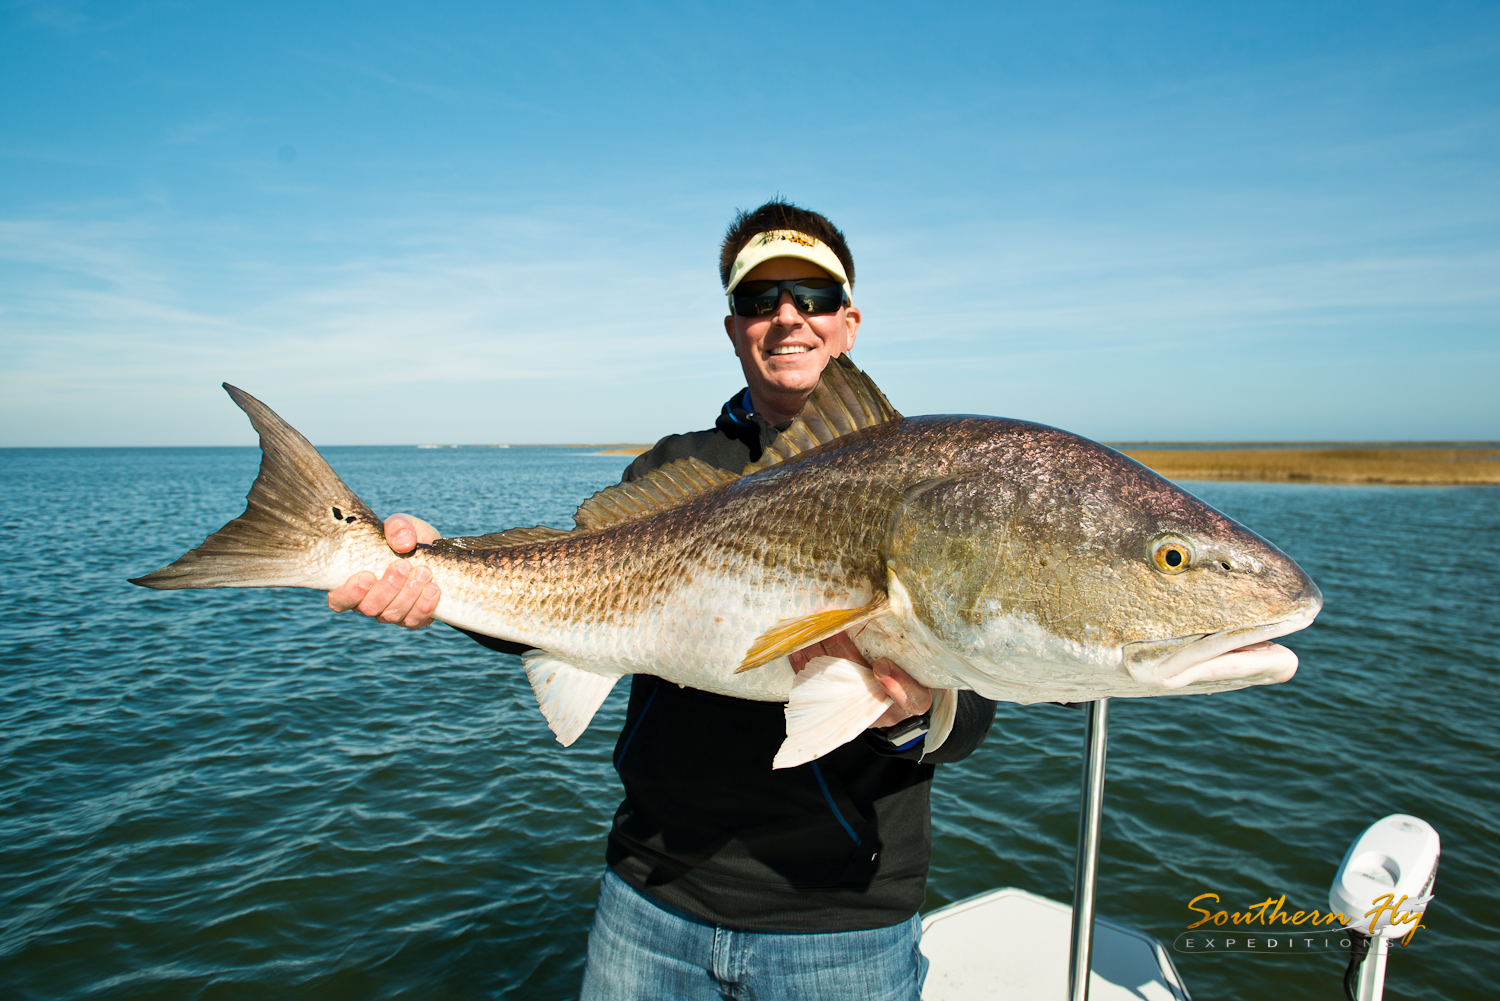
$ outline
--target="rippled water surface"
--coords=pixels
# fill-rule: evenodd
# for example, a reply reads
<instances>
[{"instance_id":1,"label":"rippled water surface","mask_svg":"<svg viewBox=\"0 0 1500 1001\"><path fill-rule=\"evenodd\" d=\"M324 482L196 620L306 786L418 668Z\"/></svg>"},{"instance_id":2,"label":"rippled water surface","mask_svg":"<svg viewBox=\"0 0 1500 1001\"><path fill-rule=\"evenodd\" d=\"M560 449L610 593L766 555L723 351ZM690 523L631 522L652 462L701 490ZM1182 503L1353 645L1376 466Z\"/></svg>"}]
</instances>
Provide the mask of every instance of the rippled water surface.
<instances>
[{"instance_id":1,"label":"rippled water surface","mask_svg":"<svg viewBox=\"0 0 1500 1001\"><path fill-rule=\"evenodd\" d=\"M444 626L412 633L326 612L322 594L302 590L151 592L124 581L173 559L240 511L259 459L256 449L0 450L0 502L14 567L0 596L0 984L9 998L568 998L574 994L617 786L609 761L625 685L575 746L562 750L546 730L515 658L489 652ZM1191 917L1185 902L1208 890L1239 908L1284 893L1290 905L1325 908L1330 877L1350 841L1371 821L1398 810L1427 818L1442 834L1445 851L1427 929L1390 961L1389 998L1482 998L1500 978L1494 889L1500 656L1500 490L1192 484L1194 491L1288 549L1324 588L1328 607L1314 628L1290 638L1304 665L1291 685L1222 695L1115 702L1100 881L1100 911L1171 941ZM930 908L1003 884L1069 900L1083 714L1063 707L1002 707L991 740L966 762L938 770ZM376 510L419 512L451 535L536 523L567 526L578 499L615 480L626 459L566 449L327 448L329 461ZM1343 961L1332 956L1190 955L1176 958L1196 998L1337 998Z\"/></svg>"}]
</instances>

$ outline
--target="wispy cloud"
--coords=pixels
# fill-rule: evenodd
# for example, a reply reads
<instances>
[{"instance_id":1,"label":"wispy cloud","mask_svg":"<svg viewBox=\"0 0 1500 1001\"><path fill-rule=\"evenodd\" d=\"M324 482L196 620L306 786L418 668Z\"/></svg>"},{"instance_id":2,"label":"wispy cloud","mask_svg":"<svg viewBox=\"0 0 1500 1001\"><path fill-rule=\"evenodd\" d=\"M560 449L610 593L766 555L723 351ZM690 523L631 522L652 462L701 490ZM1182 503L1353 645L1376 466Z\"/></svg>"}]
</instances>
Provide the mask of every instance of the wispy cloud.
<instances>
[{"instance_id":1,"label":"wispy cloud","mask_svg":"<svg viewBox=\"0 0 1500 1001\"><path fill-rule=\"evenodd\" d=\"M0 81L23 96L4 110L7 181L0 209L0 445L247 441L245 426L214 388L226 377L289 411L320 442L640 439L708 421L740 378L722 332L712 262L728 212L780 192L829 212L849 233L859 260L860 358L907 412L966 410L1033 417L1105 437L1500 436L1486 374L1497 370L1500 107L1489 84L1500 41L1496 18L1464 8L1351 22L1343 8L1313 5L1251 15L1183 4L1146 17L1090 8L941 9L915 22L876 13L850 24L846 42L784 74L717 56L743 29L733 12L602 8L590 19L546 8L435 10L418 22L378 10L143 3L96 23L93 7L40 2L11 9L18 38Z\"/></svg>"},{"instance_id":2,"label":"wispy cloud","mask_svg":"<svg viewBox=\"0 0 1500 1001\"><path fill-rule=\"evenodd\" d=\"M550 399L544 419L517 414L510 435L518 440L586 438L597 434L611 396L633 396L632 381L670 382L717 369L733 380L733 362L716 327L722 302L702 280L705 268L663 265L635 274L625 264L642 249L590 242L569 229L522 219L427 220L374 253L357 249L358 233L340 246L294 260L237 253L205 264L165 253L161 232L149 223L119 224L33 220L0 226L1 294L8 305L0 320L6 364L0 387L11 444L26 443L38 423L21 417L57 409L55 442L99 437L99 427L71 420L65 413L86 398L88 410L131 412L146 393L198 398L224 378L258 391L314 400L336 441L371 440L358 421L338 422L341 407L358 413L370 399L428 397L435 407L457 392L499 396L495 430L506 428L506 385L534 382L524 400ZM153 422L133 421L131 432L152 432L152 440L197 440L196 429L160 412ZM435 433L430 423L374 431L374 440L428 439ZM234 242L232 233L202 232L193 243ZM700 403L710 414L727 388L715 385Z\"/></svg>"},{"instance_id":3,"label":"wispy cloud","mask_svg":"<svg viewBox=\"0 0 1500 1001\"><path fill-rule=\"evenodd\" d=\"M170 254L160 223L33 220L0 225L5 373L0 379L11 444L30 443L38 422L21 417L52 412L53 442L100 440L100 427L70 418L74 412L136 413L144 397L165 398L181 409L224 407L211 388L226 378L263 396L293 401L324 441L573 440L652 437L697 412L707 418L739 378L719 325L723 302L706 280L702 246L687 250L667 233L642 242L628 223L610 231L536 215L393 219L299 251L225 226L203 229L190 239L174 223ZM1103 437L1140 436L1140 424L1182 423L1176 399L1127 393L1111 401L1112 421L1097 407L1097 388L1132 381L1148 387L1153 373L1258 372L1267 357L1282 357L1326 379L1325 394L1348 395L1351 369L1363 384L1402 378L1412 323L1441 329L1446 351L1482 351L1489 334L1466 321L1500 314L1500 293L1484 280L1500 262L1489 249L1284 260L1298 249L1273 240L1249 246L1025 224L1011 227L1006 241L939 240L919 252L898 240L865 259L859 300L868 317L858 356L917 410L992 410L1082 424ZM229 431L231 412L200 426L155 405L113 429L152 441L197 441ZM1264 394L1216 401L1217 421L1264 430ZM994 373L1053 372L1047 384L1015 386L997 403ZM208 261L182 257L183 246L235 248ZM398 400L403 421L367 419Z\"/></svg>"}]
</instances>

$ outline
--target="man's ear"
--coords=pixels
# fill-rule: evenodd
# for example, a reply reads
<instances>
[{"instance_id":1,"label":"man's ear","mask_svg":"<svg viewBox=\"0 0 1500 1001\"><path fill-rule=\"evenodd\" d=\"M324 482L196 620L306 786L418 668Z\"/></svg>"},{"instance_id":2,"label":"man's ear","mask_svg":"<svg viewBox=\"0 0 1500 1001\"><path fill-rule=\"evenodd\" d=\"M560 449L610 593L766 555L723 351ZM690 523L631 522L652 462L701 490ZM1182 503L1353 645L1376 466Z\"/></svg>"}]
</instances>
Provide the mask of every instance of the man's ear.
<instances>
[{"instance_id":1,"label":"man's ear","mask_svg":"<svg viewBox=\"0 0 1500 1001\"><path fill-rule=\"evenodd\" d=\"M845 308L845 319L847 339L844 351L852 350L861 320L861 314L857 307L851 305Z\"/></svg>"},{"instance_id":2,"label":"man's ear","mask_svg":"<svg viewBox=\"0 0 1500 1001\"><path fill-rule=\"evenodd\" d=\"M731 342L737 357L739 356L739 346L736 335L735 316L731 314L724 317L724 325L726 333Z\"/></svg>"}]
</instances>

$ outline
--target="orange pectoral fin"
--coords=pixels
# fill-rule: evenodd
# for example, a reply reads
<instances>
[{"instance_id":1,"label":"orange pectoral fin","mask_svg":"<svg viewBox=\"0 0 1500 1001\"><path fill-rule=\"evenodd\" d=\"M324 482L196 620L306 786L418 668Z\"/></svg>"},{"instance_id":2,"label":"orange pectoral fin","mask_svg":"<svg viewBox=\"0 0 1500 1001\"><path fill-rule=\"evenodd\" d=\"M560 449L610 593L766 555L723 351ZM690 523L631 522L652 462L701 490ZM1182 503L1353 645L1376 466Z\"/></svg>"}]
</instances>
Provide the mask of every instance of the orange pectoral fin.
<instances>
[{"instance_id":1,"label":"orange pectoral fin","mask_svg":"<svg viewBox=\"0 0 1500 1001\"><path fill-rule=\"evenodd\" d=\"M751 670L888 612L887 598L883 595L868 604L851 609L830 609L799 618L781 620L757 638L749 649L735 673Z\"/></svg>"}]
</instances>

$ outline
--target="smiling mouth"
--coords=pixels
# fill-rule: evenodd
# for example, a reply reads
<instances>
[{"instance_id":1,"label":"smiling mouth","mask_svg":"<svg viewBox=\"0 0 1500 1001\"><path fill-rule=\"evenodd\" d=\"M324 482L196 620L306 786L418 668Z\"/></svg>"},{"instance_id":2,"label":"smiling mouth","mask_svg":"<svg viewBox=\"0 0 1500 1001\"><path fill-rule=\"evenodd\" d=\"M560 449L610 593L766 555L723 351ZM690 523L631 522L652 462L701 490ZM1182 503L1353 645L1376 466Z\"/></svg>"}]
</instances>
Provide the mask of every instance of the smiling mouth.
<instances>
[{"instance_id":1,"label":"smiling mouth","mask_svg":"<svg viewBox=\"0 0 1500 1001\"><path fill-rule=\"evenodd\" d=\"M780 355L790 355L794 354L807 353L812 351L812 347L797 345L783 345L771 349L769 354L773 356Z\"/></svg>"}]
</instances>

